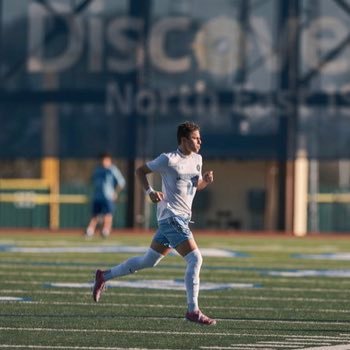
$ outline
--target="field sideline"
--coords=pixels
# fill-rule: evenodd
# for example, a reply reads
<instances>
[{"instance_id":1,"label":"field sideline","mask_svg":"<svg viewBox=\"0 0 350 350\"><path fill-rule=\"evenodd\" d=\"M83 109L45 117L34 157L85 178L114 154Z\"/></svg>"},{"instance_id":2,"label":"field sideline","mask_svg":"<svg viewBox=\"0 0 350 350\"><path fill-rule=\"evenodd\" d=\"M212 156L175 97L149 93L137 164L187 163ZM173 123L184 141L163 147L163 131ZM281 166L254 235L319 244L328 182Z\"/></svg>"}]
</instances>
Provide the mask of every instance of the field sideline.
<instances>
[{"instance_id":1,"label":"field sideline","mask_svg":"<svg viewBox=\"0 0 350 350\"><path fill-rule=\"evenodd\" d=\"M38 233L30 232L0 233L0 276L0 349L221 349L289 349L350 350L350 236L323 236L300 238L273 235L265 236L226 235L200 234L195 237L203 250L204 260L201 276L200 306L204 312L218 320L216 327L203 327L184 321L185 305L185 293L183 289L184 261L175 254L163 260L158 267L113 281L98 305L92 301L90 288L95 269L113 266L128 257L141 253L148 246L151 236L147 234L128 233L120 231L105 241L97 237L87 241L78 234Z\"/></svg>"}]
</instances>

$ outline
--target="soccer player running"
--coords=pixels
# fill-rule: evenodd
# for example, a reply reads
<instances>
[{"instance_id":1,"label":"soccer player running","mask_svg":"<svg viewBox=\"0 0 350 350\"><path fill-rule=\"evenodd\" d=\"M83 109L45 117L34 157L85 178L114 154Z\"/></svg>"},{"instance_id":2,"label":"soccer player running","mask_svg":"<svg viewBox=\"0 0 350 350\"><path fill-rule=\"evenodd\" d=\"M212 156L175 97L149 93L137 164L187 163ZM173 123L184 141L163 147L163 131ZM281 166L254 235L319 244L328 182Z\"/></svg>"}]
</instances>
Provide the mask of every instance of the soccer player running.
<instances>
[{"instance_id":1,"label":"soccer player running","mask_svg":"<svg viewBox=\"0 0 350 350\"><path fill-rule=\"evenodd\" d=\"M179 125L177 131L178 147L176 151L162 154L153 160L139 167L136 171L137 176L147 194L153 203L157 203L157 212L158 228L148 249L144 255L131 258L106 271L97 270L93 291L93 299L98 303L105 286L105 282L113 278L127 275L142 269L156 266L173 248L184 258L187 264L185 275L185 281L188 309L185 316L187 320L204 325L215 325L216 321L203 314L199 308L198 301L200 277L200 271L202 263L202 256L191 231L189 227L192 203L197 190L202 190L213 182L213 171L207 171L202 176L202 157L198 154L201 144L200 129L198 125L192 122L186 122ZM162 191L153 190L148 181L147 174L158 171L162 179Z\"/></svg>"}]
</instances>

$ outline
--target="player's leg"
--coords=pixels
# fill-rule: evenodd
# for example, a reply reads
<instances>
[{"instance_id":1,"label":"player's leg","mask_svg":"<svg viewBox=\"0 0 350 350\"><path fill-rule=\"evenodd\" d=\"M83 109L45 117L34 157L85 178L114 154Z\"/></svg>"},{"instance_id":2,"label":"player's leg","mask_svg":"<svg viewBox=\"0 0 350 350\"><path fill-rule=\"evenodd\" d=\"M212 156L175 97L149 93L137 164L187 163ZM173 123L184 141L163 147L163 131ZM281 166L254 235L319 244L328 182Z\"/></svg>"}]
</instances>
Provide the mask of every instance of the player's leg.
<instances>
[{"instance_id":1,"label":"player's leg","mask_svg":"<svg viewBox=\"0 0 350 350\"><path fill-rule=\"evenodd\" d=\"M85 232L85 236L87 237L91 237L94 235L98 221L100 213L101 213L101 205L99 201L93 200L92 207L92 215L89 223Z\"/></svg>"},{"instance_id":2,"label":"player's leg","mask_svg":"<svg viewBox=\"0 0 350 350\"><path fill-rule=\"evenodd\" d=\"M110 200L105 199L103 202L103 208L104 218L103 222L102 231L101 230L102 237L106 238L110 235L112 227L113 221L113 214L115 207L114 202Z\"/></svg>"},{"instance_id":3,"label":"player's leg","mask_svg":"<svg viewBox=\"0 0 350 350\"><path fill-rule=\"evenodd\" d=\"M101 233L104 238L107 238L110 234L112 226L113 218L113 217L112 213L108 213L104 215L103 225L102 227L102 231Z\"/></svg>"},{"instance_id":4,"label":"player's leg","mask_svg":"<svg viewBox=\"0 0 350 350\"><path fill-rule=\"evenodd\" d=\"M117 277L125 276L146 268L150 268L156 266L159 262L164 256L153 249L152 248L148 248L145 254L141 256L137 256L130 258L106 271L98 270L96 272L95 281L93 289L93 299L97 302L99 301L102 291L104 290L105 284L107 281Z\"/></svg>"},{"instance_id":5,"label":"player's leg","mask_svg":"<svg viewBox=\"0 0 350 350\"><path fill-rule=\"evenodd\" d=\"M106 282L111 279L131 274L143 269L148 268L155 267L160 261L171 249L167 246L161 242L154 239L158 237L162 237L161 232L157 231L152 242L150 247L144 255L130 258L106 271L97 270L95 280L93 291L93 299L97 302L99 301L101 294L104 289Z\"/></svg>"},{"instance_id":6,"label":"player's leg","mask_svg":"<svg viewBox=\"0 0 350 350\"><path fill-rule=\"evenodd\" d=\"M175 248L179 253L185 260L187 264L185 274L185 282L187 297L188 311L192 312L199 309L198 304L198 300L200 281L200 271L202 263L202 257L197 245L193 238L183 242Z\"/></svg>"},{"instance_id":7,"label":"player's leg","mask_svg":"<svg viewBox=\"0 0 350 350\"><path fill-rule=\"evenodd\" d=\"M188 221L178 217L174 217L169 220L173 227L173 232L177 234L171 234L169 238L170 242L181 256L185 259L187 265L185 273L185 282L187 298L188 310L186 314L186 319L198 323L208 325L212 325L216 324L216 321L204 315L200 310L198 305L198 301L200 282L200 271L202 263L202 255L192 234L188 226Z\"/></svg>"},{"instance_id":8,"label":"player's leg","mask_svg":"<svg viewBox=\"0 0 350 350\"><path fill-rule=\"evenodd\" d=\"M86 237L92 237L94 235L97 223L97 216L96 218L95 216L91 218L89 223L86 229L85 234Z\"/></svg>"}]
</instances>

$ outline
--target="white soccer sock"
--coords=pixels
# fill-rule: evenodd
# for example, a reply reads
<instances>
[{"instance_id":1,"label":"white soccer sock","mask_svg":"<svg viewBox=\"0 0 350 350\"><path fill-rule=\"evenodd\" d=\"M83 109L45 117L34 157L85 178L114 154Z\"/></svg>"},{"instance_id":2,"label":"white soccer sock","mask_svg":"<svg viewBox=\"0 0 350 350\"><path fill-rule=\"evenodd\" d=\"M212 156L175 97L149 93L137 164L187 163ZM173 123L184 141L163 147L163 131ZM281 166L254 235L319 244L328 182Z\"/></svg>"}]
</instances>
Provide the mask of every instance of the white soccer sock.
<instances>
[{"instance_id":1,"label":"white soccer sock","mask_svg":"<svg viewBox=\"0 0 350 350\"><path fill-rule=\"evenodd\" d=\"M200 278L199 276L202 263L202 257L199 249L195 249L184 257L187 263L187 266L185 274L185 283L187 295L188 311L192 312L193 311L198 310L198 301Z\"/></svg>"},{"instance_id":2,"label":"white soccer sock","mask_svg":"<svg viewBox=\"0 0 350 350\"><path fill-rule=\"evenodd\" d=\"M156 266L164 256L151 248L149 248L143 256L133 257L116 266L109 270L104 273L104 277L105 281L109 280L115 277L118 277L134 273L139 270Z\"/></svg>"}]
</instances>

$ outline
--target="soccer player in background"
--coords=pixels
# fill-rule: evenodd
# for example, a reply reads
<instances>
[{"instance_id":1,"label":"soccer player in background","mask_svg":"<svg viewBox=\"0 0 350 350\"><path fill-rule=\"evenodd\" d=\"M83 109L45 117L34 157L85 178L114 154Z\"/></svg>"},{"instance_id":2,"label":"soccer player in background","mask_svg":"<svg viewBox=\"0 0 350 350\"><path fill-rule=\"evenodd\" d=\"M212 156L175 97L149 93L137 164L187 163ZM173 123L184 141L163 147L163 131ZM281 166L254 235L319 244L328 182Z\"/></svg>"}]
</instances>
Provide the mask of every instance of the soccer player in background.
<instances>
[{"instance_id":1,"label":"soccer player in background","mask_svg":"<svg viewBox=\"0 0 350 350\"><path fill-rule=\"evenodd\" d=\"M101 233L104 238L108 237L111 231L113 219L113 215L115 208L115 203L121 190L125 187L125 179L120 171L112 162L112 156L108 153L104 153L100 155L100 164L94 171L92 177L93 188L92 209L92 216L85 233L85 237L92 237L94 234L99 220L102 220L102 229Z\"/></svg>"},{"instance_id":2,"label":"soccer player in background","mask_svg":"<svg viewBox=\"0 0 350 350\"><path fill-rule=\"evenodd\" d=\"M147 194L153 203L157 203L157 212L158 228L148 249L143 256L133 257L106 271L97 270L93 291L93 298L97 303L105 286L105 282L113 278L130 274L142 269L156 266L160 261L173 248L186 260L185 284L186 288L188 309L185 316L187 320L206 325L215 325L216 321L203 314L199 309L198 300L200 277L200 271L202 263L202 256L190 229L189 224L191 217L192 202L197 190L202 190L213 182L213 171L207 171L202 176L202 157L198 153L201 146L200 129L198 125L192 122L186 122L179 125L177 131L178 148L172 152L162 154L153 160L139 167L136 172L138 178ZM146 175L152 172L160 173L162 180L162 191L157 191L150 186Z\"/></svg>"}]
</instances>

